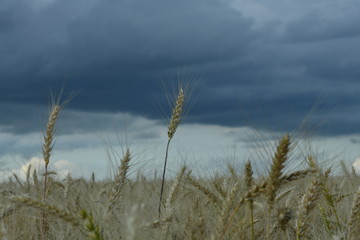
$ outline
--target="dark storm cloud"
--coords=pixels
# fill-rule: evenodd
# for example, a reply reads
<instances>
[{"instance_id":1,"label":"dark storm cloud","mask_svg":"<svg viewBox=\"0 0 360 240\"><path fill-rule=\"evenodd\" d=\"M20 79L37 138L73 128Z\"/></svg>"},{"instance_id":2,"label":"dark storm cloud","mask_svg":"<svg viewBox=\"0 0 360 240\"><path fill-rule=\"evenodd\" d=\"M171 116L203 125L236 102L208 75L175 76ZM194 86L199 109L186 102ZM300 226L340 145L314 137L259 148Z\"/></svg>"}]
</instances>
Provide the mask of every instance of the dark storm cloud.
<instances>
[{"instance_id":1,"label":"dark storm cloud","mask_svg":"<svg viewBox=\"0 0 360 240\"><path fill-rule=\"evenodd\" d=\"M20 119L21 106L25 103L34 106L44 105L51 88L60 88L65 78L67 90L81 90L69 106L73 109L95 112L113 112L124 111L152 118L162 117L155 109L156 97L162 94L158 82L159 77L166 80L182 71L189 71L203 76L199 86L200 96L187 118L189 122L197 122L235 126L252 125L267 129L290 130L298 124L323 93L326 97L316 118L325 118L327 113L339 107L343 113L360 110L357 97L360 86L360 51L359 42L360 32L356 24L359 18L355 10L340 17L309 11L298 17L282 23L285 28L278 32L276 20L258 28L254 28L255 19L248 18L231 7L227 1L171 1L159 0L155 1L73 0L52 1L42 7L25 0L5 0L0 2L0 100L5 111L11 112L0 119L3 129L17 133L32 131L33 124ZM344 132L360 132L357 113L343 114L344 118L334 117L335 125L326 130L325 134L338 134ZM93 123L77 125L73 123L73 128L91 129ZM166 105L164 97L159 103ZM146 134L150 138L154 133Z\"/></svg>"},{"instance_id":2,"label":"dark storm cloud","mask_svg":"<svg viewBox=\"0 0 360 240\"><path fill-rule=\"evenodd\" d=\"M337 39L360 37L360 30L356 23L360 21L360 17L358 13L359 7L355 4L354 8L358 10L354 13L350 15L344 16L332 16L334 15L327 16L322 15L318 12L312 12L307 14L301 18L293 21L286 25L286 30L285 39L292 42L302 42L327 41ZM339 12L343 12L340 9Z\"/></svg>"}]
</instances>

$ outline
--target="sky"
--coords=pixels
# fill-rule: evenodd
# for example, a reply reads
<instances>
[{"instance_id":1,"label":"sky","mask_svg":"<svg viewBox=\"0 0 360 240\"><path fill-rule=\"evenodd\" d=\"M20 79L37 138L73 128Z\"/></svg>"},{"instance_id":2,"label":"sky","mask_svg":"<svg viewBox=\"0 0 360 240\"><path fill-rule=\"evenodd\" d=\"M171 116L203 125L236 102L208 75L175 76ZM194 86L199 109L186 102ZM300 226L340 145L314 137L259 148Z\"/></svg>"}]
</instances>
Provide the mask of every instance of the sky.
<instances>
[{"instance_id":1,"label":"sky","mask_svg":"<svg viewBox=\"0 0 360 240\"><path fill-rule=\"evenodd\" d=\"M226 161L242 167L247 158L255 162L261 169L271 161L271 149L285 132L293 133L298 149L312 148L324 162L343 160L349 165L359 156L360 130L360 27L360 2L355 0L320 0L316 1L272 0L185 0L181 1L163 0L1 0L0 5L0 147L0 158L3 162L3 177L13 173L22 175L27 166L42 166L41 145L52 95L57 97L63 88L62 99L77 93L66 106L57 125L56 140L50 166L60 173L87 177L94 171L99 178L110 177L111 160L117 165L125 148L129 147L133 155L132 175L140 171L147 176L157 175L162 166L167 138L167 126L171 109L165 96L175 96L179 80L187 81L192 87L187 113L176 133L170 151L169 174L174 173L184 162L198 171L208 173L223 169Z\"/></svg>"}]
</instances>

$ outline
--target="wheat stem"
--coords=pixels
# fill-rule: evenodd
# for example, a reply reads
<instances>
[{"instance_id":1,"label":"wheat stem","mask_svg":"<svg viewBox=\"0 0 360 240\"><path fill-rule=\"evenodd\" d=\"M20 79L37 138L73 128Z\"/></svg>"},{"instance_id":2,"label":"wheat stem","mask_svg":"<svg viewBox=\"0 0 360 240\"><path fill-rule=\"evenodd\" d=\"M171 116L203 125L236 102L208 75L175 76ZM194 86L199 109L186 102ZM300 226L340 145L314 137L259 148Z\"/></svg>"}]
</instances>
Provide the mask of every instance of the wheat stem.
<instances>
[{"instance_id":1,"label":"wheat stem","mask_svg":"<svg viewBox=\"0 0 360 240\"><path fill-rule=\"evenodd\" d=\"M166 168L168 156L169 147L171 140L173 137L182 119L183 112L184 108L184 104L185 96L183 88L181 87L177 98L176 103L173 109L172 114L168 128L168 140L167 144L165 157L163 170L161 187L159 203L158 211L159 217L160 219L161 211L162 197L163 195L165 178L166 172Z\"/></svg>"}]
</instances>

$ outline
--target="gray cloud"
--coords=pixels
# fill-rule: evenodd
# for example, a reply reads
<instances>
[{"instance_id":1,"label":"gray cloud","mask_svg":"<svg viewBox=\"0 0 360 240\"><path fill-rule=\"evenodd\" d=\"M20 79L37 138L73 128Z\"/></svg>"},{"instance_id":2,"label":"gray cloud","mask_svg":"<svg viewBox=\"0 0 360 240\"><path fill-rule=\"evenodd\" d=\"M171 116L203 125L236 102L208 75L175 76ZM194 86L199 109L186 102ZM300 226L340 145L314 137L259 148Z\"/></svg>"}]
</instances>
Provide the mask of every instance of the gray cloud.
<instances>
[{"instance_id":1,"label":"gray cloud","mask_svg":"<svg viewBox=\"0 0 360 240\"><path fill-rule=\"evenodd\" d=\"M360 8L358 2L346 1L340 12L324 0L318 7L311 3L297 3L293 6L281 4L281 11L286 12L283 17L277 14L280 8L259 2L268 14L267 18L275 17L272 21L255 28L256 14L247 14L246 9L251 9L248 2L242 13L226 1L191 1L171 2L160 0L149 3L142 1L66 0L62 1L56 0L40 7L25 0L5 0L0 3L0 95L1 107L5 116L0 119L2 130L18 134L35 131L34 124L38 115L31 117L31 107L37 108L45 105L50 88L60 88L65 78L67 91L81 90L68 107L73 110L91 112L99 115L97 122L67 121L68 127L74 131L83 131L95 125L101 129L105 120L101 117L104 113L127 112L158 120L161 116L155 109L156 97L162 94L158 82L160 76L168 85L168 79L185 70L203 76L199 88L200 94L186 121L234 126L254 125L263 129L291 130L296 126L316 102L319 96L326 95L320 110L316 115L315 121L321 121L335 109L341 108L343 119L334 114L332 127L327 128L324 134L338 134L360 130L356 114L349 115L348 111L360 108L357 101L360 73L359 31L356 23L359 19L356 9ZM144 137L157 136L152 132L140 135ZM166 105L166 98L160 98L160 105ZM302 9L291 17L295 9Z\"/></svg>"},{"instance_id":2,"label":"gray cloud","mask_svg":"<svg viewBox=\"0 0 360 240\"><path fill-rule=\"evenodd\" d=\"M340 7L336 7L336 1L327 1L334 6L330 7L325 5L321 8L313 9L305 13L300 17L294 19L286 25L286 32L284 36L286 40L293 42L303 42L326 41L337 39L341 39L359 37L360 35L360 31L357 26L356 22L358 22L360 18L358 14L360 7L358 3L354 1L349 1Z\"/></svg>"}]
</instances>

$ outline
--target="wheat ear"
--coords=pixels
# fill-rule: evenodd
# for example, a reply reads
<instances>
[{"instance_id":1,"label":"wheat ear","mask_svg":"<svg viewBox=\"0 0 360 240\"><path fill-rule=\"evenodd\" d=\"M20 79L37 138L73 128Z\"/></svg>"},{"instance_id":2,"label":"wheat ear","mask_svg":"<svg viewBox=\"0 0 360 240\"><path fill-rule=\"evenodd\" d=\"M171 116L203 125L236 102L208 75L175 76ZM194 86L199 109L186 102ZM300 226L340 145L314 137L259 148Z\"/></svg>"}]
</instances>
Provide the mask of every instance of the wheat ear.
<instances>
[{"instance_id":1,"label":"wheat ear","mask_svg":"<svg viewBox=\"0 0 360 240\"><path fill-rule=\"evenodd\" d=\"M306 232L309 223L310 213L316 206L316 203L319 197L321 190L321 177L319 173L314 180L312 182L306 193L303 197L300 206L298 214L296 221L296 239L298 240L302 238Z\"/></svg>"},{"instance_id":2,"label":"wheat ear","mask_svg":"<svg viewBox=\"0 0 360 240\"><path fill-rule=\"evenodd\" d=\"M340 160L340 165L344 175L346 176L344 177L350 178L351 176L349 171L344 161L342 160Z\"/></svg>"},{"instance_id":3,"label":"wheat ear","mask_svg":"<svg viewBox=\"0 0 360 240\"><path fill-rule=\"evenodd\" d=\"M303 178L307 177L309 175L313 174L317 172L317 170L313 169L304 169L306 170L302 170L296 171L290 174L282 176L280 179L280 183L283 184L287 183Z\"/></svg>"},{"instance_id":4,"label":"wheat ear","mask_svg":"<svg viewBox=\"0 0 360 240\"><path fill-rule=\"evenodd\" d=\"M172 112L172 116L168 127L168 138L171 139L172 139L181 121L183 113L184 102L185 96L183 88L180 88L176 102Z\"/></svg>"},{"instance_id":5,"label":"wheat ear","mask_svg":"<svg viewBox=\"0 0 360 240\"><path fill-rule=\"evenodd\" d=\"M9 199L13 202L30 207L34 208L39 209L45 212L61 219L65 221L70 223L74 226L78 226L79 222L78 218L74 217L71 213L63 209L59 209L58 207L42 202L26 197L10 197Z\"/></svg>"},{"instance_id":6,"label":"wheat ear","mask_svg":"<svg viewBox=\"0 0 360 240\"><path fill-rule=\"evenodd\" d=\"M30 164L27 169L26 172L26 179L27 187L27 191L30 191L31 189L30 177L31 173L31 169L32 165Z\"/></svg>"},{"instance_id":7,"label":"wheat ear","mask_svg":"<svg viewBox=\"0 0 360 240\"><path fill-rule=\"evenodd\" d=\"M170 190L168 197L166 201L166 207L167 209L171 209L173 206L175 199L175 197L179 190L179 185L182 178L186 170L186 166L183 166L180 170L180 171L177 176Z\"/></svg>"},{"instance_id":8,"label":"wheat ear","mask_svg":"<svg viewBox=\"0 0 360 240\"><path fill-rule=\"evenodd\" d=\"M48 171L48 167L50 160L51 153L53 146L53 139L55 131L55 127L56 121L59 115L61 110L61 106L58 104L54 104L56 105L53 105L50 113L47 125L46 132L44 136L44 142L42 151L45 164L44 190L43 197L44 201L45 200L47 191L47 183Z\"/></svg>"},{"instance_id":9,"label":"wheat ear","mask_svg":"<svg viewBox=\"0 0 360 240\"><path fill-rule=\"evenodd\" d=\"M56 121L58 117L61 110L61 106L59 104L55 104L52 108L50 113L47 125L46 132L44 138L43 151L43 155L46 168L47 167L49 163L52 149L53 142L53 138L55 131L55 127Z\"/></svg>"},{"instance_id":10,"label":"wheat ear","mask_svg":"<svg viewBox=\"0 0 360 240\"><path fill-rule=\"evenodd\" d=\"M119 166L118 173L115 178L109 198L109 204L108 209L110 212L113 208L115 204L117 199L120 195L125 183L128 170L130 166L129 165L131 158L130 150L128 149L127 148L125 155L121 161L120 168Z\"/></svg>"},{"instance_id":11,"label":"wheat ear","mask_svg":"<svg viewBox=\"0 0 360 240\"><path fill-rule=\"evenodd\" d=\"M207 187L201 184L192 177L189 174L186 179L188 182L200 191L205 195L208 197L212 204L216 205L214 206L220 206L218 205L222 202L221 201L219 197L214 194L216 193L211 192Z\"/></svg>"},{"instance_id":12,"label":"wheat ear","mask_svg":"<svg viewBox=\"0 0 360 240\"><path fill-rule=\"evenodd\" d=\"M281 180L282 172L285 163L288 157L289 150L290 144L290 138L288 134L286 134L280 141L274 156L272 165L271 170L269 174L269 183L267 188L267 192L269 204L271 209L271 207L276 195L276 192L281 184Z\"/></svg>"}]
</instances>

